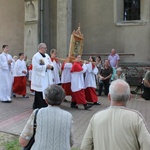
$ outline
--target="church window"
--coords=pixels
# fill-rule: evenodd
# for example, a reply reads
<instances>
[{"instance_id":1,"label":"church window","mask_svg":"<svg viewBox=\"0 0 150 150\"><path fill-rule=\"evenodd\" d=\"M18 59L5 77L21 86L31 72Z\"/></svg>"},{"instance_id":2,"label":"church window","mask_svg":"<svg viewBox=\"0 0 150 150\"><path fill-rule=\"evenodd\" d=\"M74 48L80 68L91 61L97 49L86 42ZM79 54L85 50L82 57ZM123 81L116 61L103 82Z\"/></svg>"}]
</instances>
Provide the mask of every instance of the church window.
<instances>
[{"instance_id":1,"label":"church window","mask_svg":"<svg viewBox=\"0 0 150 150\"><path fill-rule=\"evenodd\" d=\"M140 0L124 0L124 21L136 20L140 20L141 19L140 16Z\"/></svg>"}]
</instances>

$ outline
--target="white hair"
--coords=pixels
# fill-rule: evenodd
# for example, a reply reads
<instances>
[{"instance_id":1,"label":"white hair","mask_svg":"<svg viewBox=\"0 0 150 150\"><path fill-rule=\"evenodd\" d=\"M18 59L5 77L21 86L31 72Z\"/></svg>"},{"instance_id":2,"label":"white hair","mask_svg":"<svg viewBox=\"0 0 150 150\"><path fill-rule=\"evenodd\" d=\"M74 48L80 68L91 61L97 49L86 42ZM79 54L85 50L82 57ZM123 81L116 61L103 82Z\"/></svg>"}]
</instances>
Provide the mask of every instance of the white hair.
<instances>
[{"instance_id":1,"label":"white hair","mask_svg":"<svg viewBox=\"0 0 150 150\"><path fill-rule=\"evenodd\" d=\"M40 49L47 46L46 45L45 43L41 43L38 45L38 49Z\"/></svg>"},{"instance_id":2,"label":"white hair","mask_svg":"<svg viewBox=\"0 0 150 150\"><path fill-rule=\"evenodd\" d=\"M120 67L119 66L116 70L116 73L118 71L122 72L122 68Z\"/></svg>"},{"instance_id":3,"label":"white hair","mask_svg":"<svg viewBox=\"0 0 150 150\"><path fill-rule=\"evenodd\" d=\"M125 81L119 79L114 81L113 81L110 86L109 88L109 92L110 96L113 101L128 101L130 98L130 89L129 84Z\"/></svg>"}]
</instances>

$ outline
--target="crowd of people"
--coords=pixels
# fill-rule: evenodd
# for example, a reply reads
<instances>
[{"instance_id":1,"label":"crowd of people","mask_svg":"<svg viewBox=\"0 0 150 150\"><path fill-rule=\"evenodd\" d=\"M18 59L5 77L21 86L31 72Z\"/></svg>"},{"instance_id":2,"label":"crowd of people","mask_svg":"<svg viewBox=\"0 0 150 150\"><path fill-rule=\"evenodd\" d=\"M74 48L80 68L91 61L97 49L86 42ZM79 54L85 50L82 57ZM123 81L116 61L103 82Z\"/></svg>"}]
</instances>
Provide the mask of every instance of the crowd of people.
<instances>
[{"instance_id":1,"label":"crowd of people","mask_svg":"<svg viewBox=\"0 0 150 150\"><path fill-rule=\"evenodd\" d=\"M24 53L19 53L18 58L17 56L13 57L9 54L9 45L2 45L3 52L0 56L0 102L11 103L11 97L16 97L16 95L20 95L24 98L29 98L26 93L27 73L29 77L30 89L34 96L33 108L34 110L30 117L21 134L19 140L20 144L24 147L28 144L33 134L34 122L36 112L39 108L36 119L36 124L37 124L34 144L32 145L32 149L40 150L41 149L47 150L52 149L65 150L69 150L74 143L72 127L73 129L73 117L69 112L62 110L59 106L65 99L66 94L67 95L71 96L71 100L70 107L77 110L81 104L85 110L89 109L94 105L102 105L98 100L98 94L100 97L103 91L110 101L111 104L109 108L100 112L93 116L85 134L81 146L81 150L118 149L134 149L138 150L141 148L148 150L150 146L150 135L145 122L142 116L139 112L127 109L126 106L127 101L130 100L130 88L126 80L125 75L119 65L119 56L113 48L107 60L106 58L103 63L100 56L94 57L90 56L88 61L83 61L80 54L76 54L73 61L70 57L66 57L64 63L60 63L59 59L57 56L57 50L53 48L50 52L50 55L46 53L47 47L45 43L40 43L38 46L38 51L32 58L31 64L27 67L25 59ZM147 100L150 100L150 70L145 75L143 82L144 91L142 97ZM96 89L98 86L98 93L97 95ZM119 140L123 138L123 140Z\"/></svg>"},{"instance_id":2,"label":"crowd of people","mask_svg":"<svg viewBox=\"0 0 150 150\"><path fill-rule=\"evenodd\" d=\"M81 64L81 55L76 54L73 64L68 56L65 61L61 64L57 56L57 50L53 48L50 52L50 56L46 53L47 47L45 43L40 43L38 47L38 52L33 56L32 61L32 70L31 85L31 89L35 91L35 97L33 107L33 109L40 108L48 106L47 105L44 100L45 98L44 93L44 89L50 85L56 84L57 85L61 85L65 91L66 95L70 95L71 97L71 102L70 107L78 109L78 105L83 105L83 108L86 110L92 107L92 105L87 103L89 102L95 105L100 105L100 102L98 102L98 98L96 92L96 82L95 75L97 75L98 71L96 65L92 62L96 61L91 57L90 56L88 64L87 62L82 62Z\"/></svg>"},{"instance_id":3,"label":"crowd of people","mask_svg":"<svg viewBox=\"0 0 150 150\"><path fill-rule=\"evenodd\" d=\"M27 74L30 87L31 94L35 95L35 99L33 105L33 109L44 107L48 105L43 101L44 97L44 89L50 85L56 84L60 85L64 88L66 95L71 95L71 108L78 108L78 105L82 104L86 110L93 106L90 104L100 105L100 103L97 96L101 96L103 91L106 96L109 92L109 86L112 81L117 79L121 79L126 81L126 77L122 70L119 66L119 55L117 54L115 49L112 49L108 59L104 59L104 64L99 55L95 58L90 56L88 62L88 63L81 60L81 56L79 55L74 56L75 58L74 62L71 62L70 58L66 56L66 59L62 64L57 57L57 50L53 48L50 52L50 56L46 53L47 47L45 43L40 43L38 47L38 52L33 56L32 61L28 67L26 64L26 58L22 52L17 56L12 57L9 53L9 45L3 45L2 48L3 52L0 56L0 74L1 78L0 95L0 102L11 103L11 97L16 97L16 95L20 95L24 98L30 98L26 93ZM148 73L146 73L143 82L143 87L144 91L142 97L146 100L150 100L150 85L149 87L150 81ZM96 92L96 87L98 90L98 95ZM82 94L82 99L80 98Z\"/></svg>"},{"instance_id":4,"label":"crowd of people","mask_svg":"<svg viewBox=\"0 0 150 150\"><path fill-rule=\"evenodd\" d=\"M122 72L122 69L118 67L119 56L113 48L111 53L108 57L104 62L104 66L100 56L97 56L96 59L90 55L88 62L81 59L81 55L77 54L74 56L75 60L69 60L72 58L66 57L65 61L61 64L57 56L57 50L53 48L50 52L50 56L46 53L47 47L45 43L40 43L38 47L38 52L33 56L32 61L32 69L31 88L35 93L35 98L33 106L33 109L44 107L48 105L43 101L44 97L44 90L47 86L55 84L62 86L65 91L66 95L71 96L71 103L70 107L77 109L79 105L83 105L85 110L91 108L92 104L97 105L102 105L98 100L98 95L101 96L103 91L104 91L105 95L108 95L109 89L110 82L116 79L121 79L125 80L125 76ZM98 94L95 92L98 84ZM103 89L104 86L104 90Z\"/></svg>"}]
</instances>

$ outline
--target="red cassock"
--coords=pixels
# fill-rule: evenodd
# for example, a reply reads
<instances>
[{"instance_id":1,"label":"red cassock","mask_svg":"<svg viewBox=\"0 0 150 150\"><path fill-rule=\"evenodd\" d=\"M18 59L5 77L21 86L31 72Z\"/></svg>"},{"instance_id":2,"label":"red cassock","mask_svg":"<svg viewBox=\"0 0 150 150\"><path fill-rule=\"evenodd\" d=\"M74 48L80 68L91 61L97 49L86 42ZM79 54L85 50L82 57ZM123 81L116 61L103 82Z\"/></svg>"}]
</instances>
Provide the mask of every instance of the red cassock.
<instances>
[{"instance_id":1,"label":"red cassock","mask_svg":"<svg viewBox=\"0 0 150 150\"><path fill-rule=\"evenodd\" d=\"M13 89L13 93L24 96L26 95L26 74L23 73L23 71L27 72L27 69L26 64L24 60L19 59L15 62L14 71L14 81L12 91Z\"/></svg>"},{"instance_id":2,"label":"red cassock","mask_svg":"<svg viewBox=\"0 0 150 150\"><path fill-rule=\"evenodd\" d=\"M71 83L62 83L62 87L64 90L66 95L68 96L72 95L71 87Z\"/></svg>"},{"instance_id":3,"label":"red cassock","mask_svg":"<svg viewBox=\"0 0 150 150\"><path fill-rule=\"evenodd\" d=\"M13 93L20 95L26 95L26 76L17 76L19 77L14 77L13 89Z\"/></svg>"},{"instance_id":4,"label":"red cassock","mask_svg":"<svg viewBox=\"0 0 150 150\"><path fill-rule=\"evenodd\" d=\"M32 65L31 63L28 67L28 70L32 70Z\"/></svg>"},{"instance_id":5,"label":"red cassock","mask_svg":"<svg viewBox=\"0 0 150 150\"><path fill-rule=\"evenodd\" d=\"M85 96L87 101L90 102L97 102L98 100L98 99L95 88L91 87L87 87L85 90Z\"/></svg>"},{"instance_id":6,"label":"red cassock","mask_svg":"<svg viewBox=\"0 0 150 150\"><path fill-rule=\"evenodd\" d=\"M85 98L84 83L84 77L83 75L86 70L86 67L85 69L83 64L83 67L80 62L75 62L73 65L73 66L71 70L71 81L72 97L72 102L76 102L76 104L85 104L87 103Z\"/></svg>"},{"instance_id":7,"label":"red cassock","mask_svg":"<svg viewBox=\"0 0 150 150\"><path fill-rule=\"evenodd\" d=\"M85 66L87 66L87 70L85 76L85 90L86 100L89 102L97 102L98 100L98 98L96 92L96 82L95 77L98 72L97 66L96 68L92 63L90 63Z\"/></svg>"},{"instance_id":8,"label":"red cassock","mask_svg":"<svg viewBox=\"0 0 150 150\"><path fill-rule=\"evenodd\" d=\"M85 97L85 93L84 89L82 89L76 92L72 92L72 102L75 102L77 104L87 104Z\"/></svg>"}]
</instances>

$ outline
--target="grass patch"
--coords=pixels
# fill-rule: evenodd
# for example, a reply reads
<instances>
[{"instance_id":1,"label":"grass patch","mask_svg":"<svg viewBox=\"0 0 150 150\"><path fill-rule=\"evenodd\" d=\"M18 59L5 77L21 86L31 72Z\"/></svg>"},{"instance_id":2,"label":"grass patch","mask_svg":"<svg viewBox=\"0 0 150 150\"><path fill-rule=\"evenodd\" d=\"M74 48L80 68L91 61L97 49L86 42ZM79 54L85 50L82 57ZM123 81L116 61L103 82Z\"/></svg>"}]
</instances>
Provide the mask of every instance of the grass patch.
<instances>
[{"instance_id":1,"label":"grass patch","mask_svg":"<svg viewBox=\"0 0 150 150\"><path fill-rule=\"evenodd\" d=\"M4 146L5 150L20 150L21 148L21 147L19 143L18 138L16 138L8 142L3 143L3 148Z\"/></svg>"},{"instance_id":2,"label":"grass patch","mask_svg":"<svg viewBox=\"0 0 150 150\"><path fill-rule=\"evenodd\" d=\"M3 143L2 145L5 150L20 150L21 148L20 143L19 145L18 137L16 137L16 138L8 142ZM73 148L70 150L80 150L77 148Z\"/></svg>"}]
</instances>

